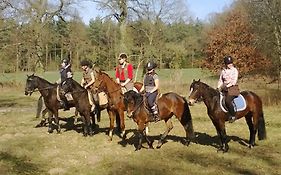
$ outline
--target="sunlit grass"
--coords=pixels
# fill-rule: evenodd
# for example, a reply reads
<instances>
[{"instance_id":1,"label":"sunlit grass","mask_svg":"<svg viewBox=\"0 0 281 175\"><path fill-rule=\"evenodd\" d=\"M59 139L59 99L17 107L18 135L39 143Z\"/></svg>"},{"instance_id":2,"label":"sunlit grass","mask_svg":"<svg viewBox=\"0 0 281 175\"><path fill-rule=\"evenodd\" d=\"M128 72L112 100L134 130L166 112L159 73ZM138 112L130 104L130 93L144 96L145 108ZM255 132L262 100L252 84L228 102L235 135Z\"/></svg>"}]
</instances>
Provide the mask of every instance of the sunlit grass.
<instances>
[{"instance_id":1,"label":"sunlit grass","mask_svg":"<svg viewBox=\"0 0 281 175\"><path fill-rule=\"evenodd\" d=\"M241 119L232 124L226 123L230 149L228 153L217 153L218 140L216 131L208 116L205 105L200 103L190 107L198 143L192 143L187 147L180 142L185 135L183 127L176 119L172 119L174 127L167 138L167 142L159 149L152 150L145 148L135 152L135 145L137 144L136 125L131 119L126 118L127 141L122 141L115 133L112 143L108 141L107 133L109 125L109 120L106 112L102 111L102 116L98 131L93 137L83 137L80 128L68 128L65 121L60 121L62 128L62 134L47 134L47 127L35 128L40 119L35 119L36 101L40 93L36 92L31 96L24 96L25 75L20 79L15 80L24 84L20 87L1 87L0 100L0 174L103 174L107 175L118 174L126 175L137 174L161 174L165 175L176 174L261 174L281 174L280 166L281 162L280 152L281 148L281 134L280 130L281 124L280 116L281 110L277 105L265 105L264 110L267 133L267 140L262 141L256 140L257 146L252 149L247 148L249 133L245 120ZM158 71L161 80L161 92L174 91L184 96L188 96L189 85L193 79L200 79L213 87L216 85L216 79L210 78L208 73L201 73L196 69L175 71L162 70ZM150 139L155 139L154 146L156 146L160 135L165 129L164 121L150 124ZM50 81L55 81L58 77L57 72L46 72L43 76ZM74 110L59 113L61 117L72 118ZM258 87L241 85L243 89L250 89L254 91ZM78 81L80 75L77 71L74 78ZM257 94L261 94L264 90L260 89ZM147 147L147 143L143 143L143 147ZM111 77L114 72L110 72Z\"/></svg>"}]
</instances>

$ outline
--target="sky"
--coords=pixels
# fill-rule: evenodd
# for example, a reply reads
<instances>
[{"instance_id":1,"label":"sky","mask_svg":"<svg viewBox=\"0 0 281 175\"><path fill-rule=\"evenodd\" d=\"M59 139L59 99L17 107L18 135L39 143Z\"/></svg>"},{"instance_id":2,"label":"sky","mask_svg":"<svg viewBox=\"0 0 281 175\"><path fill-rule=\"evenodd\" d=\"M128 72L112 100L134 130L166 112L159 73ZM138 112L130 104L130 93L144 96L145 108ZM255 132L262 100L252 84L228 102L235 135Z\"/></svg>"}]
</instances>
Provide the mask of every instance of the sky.
<instances>
[{"instance_id":1,"label":"sky","mask_svg":"<svg viewBox=\"0 0 281 175\"><path fill-rule=\"evenodd\" d=\"M233 1L234 0L186 0L189 9L194 17L199 19L200 20L207 20L208 18L208 14L213 13L219 13L221 12L230 5ZM84 22L87 24L89 23L90 19L94 19L99 13L101 17L102 15L102 11L100 11L96 8L95 3L89 2L83 2L83 4L80 4L80 14Z\"/></svg>"}]
</instances>

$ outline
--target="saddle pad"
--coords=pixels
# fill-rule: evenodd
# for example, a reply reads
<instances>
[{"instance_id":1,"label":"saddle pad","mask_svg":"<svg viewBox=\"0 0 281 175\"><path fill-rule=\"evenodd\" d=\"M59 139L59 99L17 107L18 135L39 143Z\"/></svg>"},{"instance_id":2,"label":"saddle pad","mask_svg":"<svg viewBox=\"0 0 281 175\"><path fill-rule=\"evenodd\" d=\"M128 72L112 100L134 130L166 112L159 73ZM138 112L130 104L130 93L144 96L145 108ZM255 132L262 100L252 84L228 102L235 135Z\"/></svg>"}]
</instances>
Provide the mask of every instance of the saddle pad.
<instances>
[{"instance_id":1,"label":"saddle pad","mask_svg":"<svg viewBox=\"0 0 281 175\"><path fill-rule=\"evenodd\" d=\"M233 103L234 109L236 112L240 111L245 110L247 105L244 97L240 94L238 97L233 100ZM220 105L221 109L225 112L228 112L227 108L226 110L223 104L223 96L224 95L220 94Z\"/></svg>"},{"instance_id":2,"label":"saddle pad","mask_svg":"<svg viewBox=\"0 0 281 175\"><path fill-rule=\"evenodd\" d=\"M100 105L104 105L108 103L108 98L105 92L100 92L99 94L98 92L99 104Z\"/></svg>"}]
</instances>

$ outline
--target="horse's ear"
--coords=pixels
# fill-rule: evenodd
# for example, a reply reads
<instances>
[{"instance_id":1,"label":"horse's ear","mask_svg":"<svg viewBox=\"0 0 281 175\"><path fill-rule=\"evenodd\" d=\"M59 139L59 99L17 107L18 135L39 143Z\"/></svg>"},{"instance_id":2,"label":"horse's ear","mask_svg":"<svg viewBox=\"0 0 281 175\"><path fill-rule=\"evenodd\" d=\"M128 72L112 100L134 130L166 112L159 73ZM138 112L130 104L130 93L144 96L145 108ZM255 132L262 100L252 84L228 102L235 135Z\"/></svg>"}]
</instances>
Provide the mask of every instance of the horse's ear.
<instances>
[{"instance_id":1,"label":"horse's ear","mask_svg":"<svg viewBox=\"0 0 281 175\"><path fill-rule=\"evenodd\" d=\"M30 76L34 76L34 72L33 74Z\"/></svg>"},{"instance_id":2,"label":"horse's ear","mask_svg":"<svg viewBox=\"0 0 281 175\"><path fill-rule=\"evenodd\" d=\"M200 82L200 79L197 81Z\"/></svg>"},{"instance_id":3,"label":"horse's ear","mask_svg":"<svg viewBox=\"0 0 281 175\"><path fill-rule=\"evenodd\" d=\"M193 79L193 82L195 82L195 79Z\"/></svg>"}]
</instances>

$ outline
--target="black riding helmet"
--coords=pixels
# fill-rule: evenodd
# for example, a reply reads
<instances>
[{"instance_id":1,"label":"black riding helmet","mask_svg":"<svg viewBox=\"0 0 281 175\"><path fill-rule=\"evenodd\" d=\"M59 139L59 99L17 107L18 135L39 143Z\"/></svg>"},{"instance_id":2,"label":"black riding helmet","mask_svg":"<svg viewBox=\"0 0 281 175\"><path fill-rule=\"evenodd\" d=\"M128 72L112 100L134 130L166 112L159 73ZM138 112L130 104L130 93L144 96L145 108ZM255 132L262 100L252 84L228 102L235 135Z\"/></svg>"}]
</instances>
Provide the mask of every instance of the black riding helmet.
<instances>
[{"instance_id":1,"label":"black riding helmet","mask_svg":"<svg viewBox=\"0 0 281 175\"><path fill-rule=\"evenodd\" d=\"M81 66L87 66L91 68L92 68L92 63L90 61L86 60L82 60L80 63Z\"/></svg>"},{"instance_id":2,"label":"black riding helmet","mask_svg":"<svg viewBox=\"0 0 281 175\"><path fill-rule=\"evenodd\" d=\"M227 64L232 64L233 62L233 58L231 56L227 56L225 57L224 58L224 62L227 66Z\"/></svg>"},{"instance_id":3,"label":"black riding helmet","mask_svg":"<svg viewBox=\"0 0 281 175\"><path fill-rule=\"evenodd\" d=\"M156 63L152 62L154 61L149 61L146 65L146 69L149 71L157 67Z\"/></svg>"}]
</instances>

